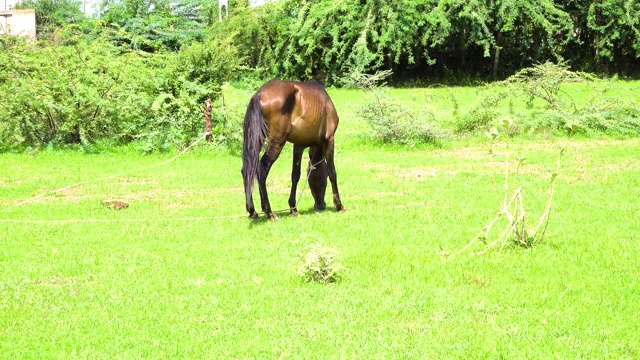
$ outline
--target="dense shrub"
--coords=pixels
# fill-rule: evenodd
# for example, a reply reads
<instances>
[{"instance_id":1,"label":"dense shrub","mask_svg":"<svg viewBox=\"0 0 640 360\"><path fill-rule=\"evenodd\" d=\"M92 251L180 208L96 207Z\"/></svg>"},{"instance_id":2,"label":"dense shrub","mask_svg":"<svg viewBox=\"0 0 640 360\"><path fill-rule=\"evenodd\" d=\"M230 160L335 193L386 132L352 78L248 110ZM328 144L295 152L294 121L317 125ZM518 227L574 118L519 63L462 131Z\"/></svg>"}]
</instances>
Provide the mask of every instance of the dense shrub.
<instances>
[{"instance_id":1,"label":"dense shrub","mask_svg":"<svg viewBox=\"0 0 640 360\"><path fill-rule=\"evenodd\" d=\"M184 47L177 54L161 56L167 60L166 66L167 70L156 68L153 70L161 74L166 70L167 74L156 81L156 94L150 109L153 117L150 121L152 125L146 135L146 144L144 149L150 151L158 149L165 150L176 145L183 145L203 132L203 120L200 110L203 102L208 98L214 99L219 95L222 84L231 79L241 62L232 43L213 39L202 43L196 42ZM234 137L230 136L231 131L237 132L232 118L228 117L224 110L216 108L212 115L214 138L225 144L235 142Z\"/></svg>"},{"instance_id":2,"label":"dense shrub","mask_svg":"<svg viewBox=\"0 0 640 360\"><path fill-rule=\"evenodd\" d=\"M203 131L200 106L205 97L215 98L223 81L227 80L239 63L234 47L230 43L223 44L215 40L202 44L194 44L176 53L150 54L115 46L108 36L90 41L75 36L65 37L60 35L64 38L55 45L40 44L36 46L0 37L0 46L11 51L0 51L0 127L0 149L68 144L80 144L87 145L107 139L111 142L120 143L140 139L145 140L145 150L166 149L186 143ZM219 125L225 118L216 113Z\"/></svg>"},{"instance_id":3,"label":"dense shrub","mask_svg":"<svg viewBox=\"0 0 640 360\"><path fill-rule=\"evenodd\" d=\"M499 105L508 103L510 123L508 133L513 134L544 129L552 131L560 131L572 134L580 133L589 134L606 132L612 135L640 135L640 105L636 102L630 101L607 95L607 81L600 80L589 74L570 71L566 65L549 63L543 63L520 71L504 81L488 85L479 91L480 95L475 105L467 113L458 115L454 127L457 132L465 132L484 131L496 125L503 120L505 115L497 110ZM582 105L562 89L569 84L587 86L596 94Z\"/></svg>"},{"instance_id":4,"label":"dense shrub","mask_svg":"<svg viewBox=\"0 0 640 360\"><path fill-rule=\"evenodd\" d=\"M371 128L373 137L381 140L384 142L393 142L413 146L420 143L425 143L438 144L440 141L448 136L448 132L441 127L437 122L434 113L426 109L421 109L415 112L405 104L389 96L384 89L378 89L375 94L370 94L368 102L358 110L358 115L367 121Z\"/></svg>"},{"instance_id":5,"label":"dense shrub","mask_svg":"<svg viewBox=\"0 0 640 360\"><path fill-rule=\"evenodd\" d=\"M386 142L393 142L413 146L420 143L438 144L440 140L449 136L449 132L440 126L437 122L434 113L427 109L412 110L410 106L389 96L384 80L391 75L390 71L380 72L370 75L362 73L357 70L352 70L348 77L341 79L343 83L349 86L361 88L367 90L369 99L357 112L371 127L373 137Z\"/></svg>"},{"instance_id":6,"label":"dense shrub","mask_svg":"<svg viewBox=\"0 0 640 360\"><path fill-rule=\"evenodd\" d=\"M140 83L133 80L137 77L141 80L147 81L138 70L145 60L135 54L118 54L116 49L102 43L78 43L74 45L46 46L35 46L23 44L13 46L10 52L1 52L0 83L0 121L3 125L0 134L0 146L4 148L27 145L32 146L67 143L89 143L105 137L121 137L131 134L130 128L138 126L145 113L145 109L132 104L143 104L147 99Z\"/></svg>"}]
</instances>

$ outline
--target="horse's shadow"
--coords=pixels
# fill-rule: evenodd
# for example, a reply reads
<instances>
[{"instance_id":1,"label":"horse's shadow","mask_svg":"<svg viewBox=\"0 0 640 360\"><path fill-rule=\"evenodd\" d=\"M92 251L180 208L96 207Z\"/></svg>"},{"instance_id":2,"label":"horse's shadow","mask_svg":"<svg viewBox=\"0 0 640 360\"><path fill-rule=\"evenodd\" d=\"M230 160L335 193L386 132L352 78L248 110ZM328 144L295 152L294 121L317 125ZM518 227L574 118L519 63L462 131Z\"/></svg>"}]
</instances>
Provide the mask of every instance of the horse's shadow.
<instances>
[{"instance_id":1,"label":"horse's shadow","mask_svg":"<svg viewBox=\"0 0 640 360\"><path fill-rule=\"evenodd\" d=\"M331 210L325 209L319 210L311 207L303 210L298 210L298 214L294 215L290 214L289 210L275 211L279 215L279 219L292 218L297 218L301 217L312 216L315 214L320 214ZM252 218L246 217L250 220L249 224L249 228L252 228L256 226L261 226L268 223L273 223L279 221L270 219L266 214L260 214L258 218Z\"/></svg>"}]
</instances>

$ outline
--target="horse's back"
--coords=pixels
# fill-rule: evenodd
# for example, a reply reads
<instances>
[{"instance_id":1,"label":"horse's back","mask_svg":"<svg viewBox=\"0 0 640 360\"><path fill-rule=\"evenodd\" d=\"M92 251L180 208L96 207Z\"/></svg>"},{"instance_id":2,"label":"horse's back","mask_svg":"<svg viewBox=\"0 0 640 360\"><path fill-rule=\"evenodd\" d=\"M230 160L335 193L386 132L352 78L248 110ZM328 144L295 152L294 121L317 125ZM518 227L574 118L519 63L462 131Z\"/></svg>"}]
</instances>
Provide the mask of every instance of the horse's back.
<instances>
[{"instance_id":1,"label":"horse's back","mask_svg":"<svg viewBox=\"0 0 640 360\"><path fill-rule=\"evenodd\" d=\"M259 97L264 113L265 117L273 116L272 112L280 113L289 112L295 98L296 89L293 82L275 79L267 82L257 91L257 96Z\"/></svg>"},{"instance_id":2,"label":"horse's back","mask_svg":"<svg viewBox=\"0 0 640 360\"><path fill-rule=\"evenodd\" d=\"M258 93L265 118L270 123L269 127L278 132L283 131L287 133L287 140L295 144L308 145L315 145L320 143L333 135L337 128L338 118L335 107L323 85L317 81L299 82L279 80L270 80L259 89Z\"/></svg>"}]
</instances>

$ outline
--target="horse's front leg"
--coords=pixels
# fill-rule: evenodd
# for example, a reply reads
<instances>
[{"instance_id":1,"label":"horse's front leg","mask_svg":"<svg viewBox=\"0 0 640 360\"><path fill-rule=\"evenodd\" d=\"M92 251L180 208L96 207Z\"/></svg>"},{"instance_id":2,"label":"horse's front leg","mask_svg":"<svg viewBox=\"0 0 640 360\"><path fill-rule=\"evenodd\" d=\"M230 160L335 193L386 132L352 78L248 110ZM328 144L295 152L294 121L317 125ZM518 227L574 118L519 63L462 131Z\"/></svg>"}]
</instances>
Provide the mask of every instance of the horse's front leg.
<instances>
[{"instance_id":1,"label":"horse's front leg","mask_svg":"<svg viewBox=\"0 0 640 360\"><path fill-rule=\"evenodd\" d=\"M297 186L299 182L301 174L301 161L302 157L305 147L298 145L294 145L293 154L293 161L291 178L292 184L291 189L290 196L288 201L291 215L300 215L297 209L296 194L297 190Z\"/></svg>"},{"instance_id":2,"label":"horse's front leg","mask_svg":"<svg viewBox=\"0 0 640 360\"><path fill-rule=\"evenodd\" d=\"M270 143L268 145L266 150L260 161L260 168L258 174L258 182L262 209L270 220L277 220L278 218L276 214L271 209L266 187L266 180L272 165L278 158L282 150L284 143Z\"/></svg>"}]
</instances>

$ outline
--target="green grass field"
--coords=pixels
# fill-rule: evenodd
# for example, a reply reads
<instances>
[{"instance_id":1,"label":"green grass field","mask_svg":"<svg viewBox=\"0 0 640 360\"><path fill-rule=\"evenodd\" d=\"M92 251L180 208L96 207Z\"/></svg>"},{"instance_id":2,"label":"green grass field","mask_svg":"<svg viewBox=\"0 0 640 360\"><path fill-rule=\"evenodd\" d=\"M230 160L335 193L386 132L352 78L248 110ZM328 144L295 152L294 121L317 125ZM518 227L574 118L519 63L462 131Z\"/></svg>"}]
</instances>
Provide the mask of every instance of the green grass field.
<instances>
[{"instance_id":1,"label":"green grass field","mask_svg":"<svg viewBox=\"0 0 640 360\"><path fill-rule=\"evenodd\" d=\"M363 93L353 90L330 90L342 119L336 142L338 179L346 213L312 211L313 200L307 189L300 202L301 217L282 216L278 222L252 221L245 216L239 156L202 143L170 163L155 167L175 154L142 155L134 146L90 154L66 150L0 155L0 359L144 358L291 358L314 359L353 358L547 358L639 359L640 307L640 220L640 138L579 138L542 134L497 139L494 159L489 156L489 141L483 135L458 137L444 142L441 147L421 146L411 148L368 141L366 124L355 115ZM471 250L451 259L443 255L464 247L501 208L491 183L504 181L506 158L511 166L510 186L522 187L529 223L535 223L542 213L561 147L565 147L546 237L530 249L512 245L496 248L481 256L470 256ZM298 273L302 258L315 243L337 249L345 269L339 282L328 284L304 282ZM273 208L287 209L292 154L290 145L274 165L268 183ZM400 89L392 92L420 103L421 93L446 90ZM100 204L108 198L128 201L131 207L117 211ZM459 88L461 107L467 106L478 89ZM516 153L527 157L518 174L513 173ZM47 195L20 206L10 207L43 192ZM451 113L444 100L437 111L445 115ZM82 182L79 186L57 193L50 191ZM621 83L637 90L638 83Z\"/></svg>"}]
</instances>

